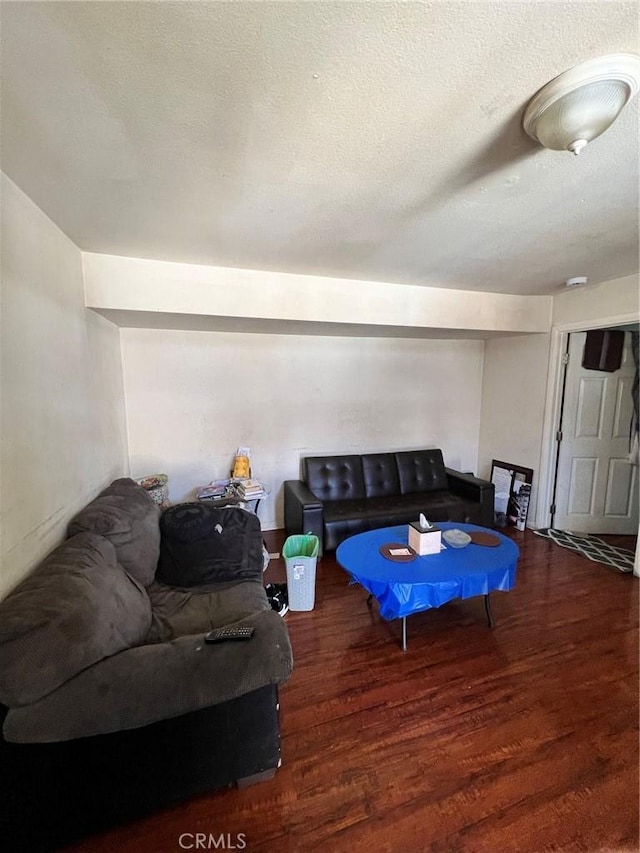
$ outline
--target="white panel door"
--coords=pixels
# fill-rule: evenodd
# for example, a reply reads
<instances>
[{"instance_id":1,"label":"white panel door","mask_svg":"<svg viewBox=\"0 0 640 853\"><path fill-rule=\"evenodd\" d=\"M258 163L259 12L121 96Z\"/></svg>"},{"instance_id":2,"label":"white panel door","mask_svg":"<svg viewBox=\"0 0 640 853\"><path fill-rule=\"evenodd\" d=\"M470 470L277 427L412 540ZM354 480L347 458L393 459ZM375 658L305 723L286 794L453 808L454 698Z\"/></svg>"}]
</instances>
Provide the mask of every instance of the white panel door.
<instances>
[{"instance_id":1,"label":"white panel door","mask_svg":"<svg viewBox=\"0 0 640 853\"><path fill-rule=\"evenodd\" d=\"M632 413L631 386L635 370L630 345L630 334L626 333L621 369L612 373L584 369L581 365L586 332L570 334L562 429L563 435L559 450L556 496L556 511L553 524L555 528L583 533L633 535L638 533L638 467L629 462L629 429Z\"/></svg>"}]
</instances>

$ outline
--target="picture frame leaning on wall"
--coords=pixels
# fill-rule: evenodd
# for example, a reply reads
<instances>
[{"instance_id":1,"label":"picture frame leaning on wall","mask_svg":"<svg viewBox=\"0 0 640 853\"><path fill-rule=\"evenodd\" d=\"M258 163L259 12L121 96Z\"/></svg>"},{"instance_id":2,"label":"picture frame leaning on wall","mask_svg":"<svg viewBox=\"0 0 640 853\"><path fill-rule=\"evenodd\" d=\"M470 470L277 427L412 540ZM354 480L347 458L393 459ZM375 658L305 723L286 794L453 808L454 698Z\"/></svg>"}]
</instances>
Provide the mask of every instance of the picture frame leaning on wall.
<instances>
[{"instance_id":1,"label":"picture frame leaning on wall","mask_svg":"<svg viewBox=\"0 0 640 853\"><path fill-rule=\"evenodd\" d=\"M528 514L534 470L529 468L494 459L492 462L490 480L495 485L495 500L494 509L497 526L513 525L520 531L525 529Z\"/></svg>"}]
</instances>

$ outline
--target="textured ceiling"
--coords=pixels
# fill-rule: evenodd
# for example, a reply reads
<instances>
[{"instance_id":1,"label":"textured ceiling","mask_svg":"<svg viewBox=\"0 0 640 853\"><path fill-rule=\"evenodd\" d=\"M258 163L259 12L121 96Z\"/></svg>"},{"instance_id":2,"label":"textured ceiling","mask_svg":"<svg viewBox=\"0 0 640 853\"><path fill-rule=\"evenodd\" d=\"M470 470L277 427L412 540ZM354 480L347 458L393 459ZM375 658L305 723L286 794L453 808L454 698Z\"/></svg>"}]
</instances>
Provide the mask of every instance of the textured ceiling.
<instances>
[{"instance_id":1,"label":"textured ceiling","mask_svg":"<svg viewBox=\"0 0 640 853\"><path fill-rule=\"evenodd\" d=\"M522 110L531 96L547 81L578 62L611 52L638 52L638 4L610 2L183 2L26 2L2 4L2 168L83 250L139 257L359 279L522 294L553 293L568 276L587 275L593 284L638 270L638 100L628 107L614 126L577 157L537 147L521 130Z\"/></svg>"}]
</instances>

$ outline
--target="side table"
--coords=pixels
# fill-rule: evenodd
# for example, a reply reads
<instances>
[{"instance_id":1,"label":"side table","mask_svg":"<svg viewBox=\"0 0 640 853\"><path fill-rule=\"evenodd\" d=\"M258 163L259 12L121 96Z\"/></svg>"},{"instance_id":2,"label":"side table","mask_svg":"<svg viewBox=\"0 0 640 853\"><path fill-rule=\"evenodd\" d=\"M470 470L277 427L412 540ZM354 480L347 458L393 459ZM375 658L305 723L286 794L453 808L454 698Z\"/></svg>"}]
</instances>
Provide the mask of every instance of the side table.
<instances>
[{"instance_id":1,"label":"side table","mask_svg":"<svg viewBox=\"0 0 640 853\"><path fill-rule=\"evenodd\" d=\"M270 494L270 486L261 482L262 492L247 497L241 493L241 483L231 481L225 486L224 494L208 494L211 489L206 486L201 488L197 491L196 496L198 501L208 503L216 507L233 506L239 506L257 514L260 502L264 498Z\"/></svg>"}]
</instances>

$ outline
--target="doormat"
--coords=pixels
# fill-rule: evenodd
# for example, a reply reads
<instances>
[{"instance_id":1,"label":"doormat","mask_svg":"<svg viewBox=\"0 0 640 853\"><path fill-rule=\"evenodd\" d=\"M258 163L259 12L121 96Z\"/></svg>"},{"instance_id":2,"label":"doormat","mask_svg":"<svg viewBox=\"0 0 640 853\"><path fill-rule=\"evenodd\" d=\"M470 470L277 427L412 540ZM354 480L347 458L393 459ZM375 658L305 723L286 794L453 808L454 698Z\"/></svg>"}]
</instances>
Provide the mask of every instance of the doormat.
<instances>
[{"instance_id":1,"label":"doormat","mask_svg":"<svg viewBox=\"0 0 640 853\"><path fill-rule=\"evenodd\" d=\"M552 528L534 530L534 534L550 539L558 545L580 553L592 561L608 565L621 572L629 573L633 571L634 561L635 556L633 551L613 546L599 538L590 536L580 536Z\"/></svg>"}]
</instances>

